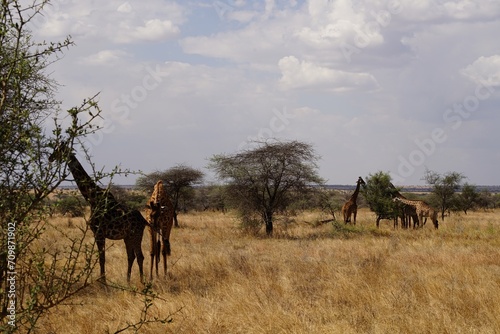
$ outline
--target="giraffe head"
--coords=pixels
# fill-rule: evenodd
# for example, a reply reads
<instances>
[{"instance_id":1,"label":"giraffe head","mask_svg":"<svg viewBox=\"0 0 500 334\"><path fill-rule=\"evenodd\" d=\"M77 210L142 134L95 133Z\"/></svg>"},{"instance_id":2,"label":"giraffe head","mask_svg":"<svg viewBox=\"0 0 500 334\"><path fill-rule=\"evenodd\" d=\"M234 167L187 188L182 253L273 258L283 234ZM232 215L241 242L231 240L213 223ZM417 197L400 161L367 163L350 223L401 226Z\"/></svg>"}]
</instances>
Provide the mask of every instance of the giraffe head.
<instances>
[{"instance_id":1,"label":"giraffe head","mask_svg":"<svg viewBox=\"0 0 500 334\"><path fill-rule=\"evenodd\" d=\"M363 180L361 176L360 175L357 181L358 184L362 185L366 185L365 181Z\"/></svg>"},{"instance_id":2,"label":"giraffe head","mask_svg":"<svg viewBox=\"0 0 500 334\"><path fill-rule=\"evenodd\" d=\"M49 162L60 161L64 161L71 153L72 155L72 148L69 146L67 141L61 141L60 143L56 144L56 145L53 152L49 157Z\"/></svg>"},{"instance_id":3,"label":"giraffe head","mask_svg":"<svg viewBox=\"0 0 500 334\"><path fill-rule=\"evenodd\" d=\"M155 203L157 202L149 201L151 202L145 206L149 209L148 217L148 221L153 224L155 224L161 215L162 213L166 208L166 207L161 205L160 203Z\"/></svg>"}]
</instances>

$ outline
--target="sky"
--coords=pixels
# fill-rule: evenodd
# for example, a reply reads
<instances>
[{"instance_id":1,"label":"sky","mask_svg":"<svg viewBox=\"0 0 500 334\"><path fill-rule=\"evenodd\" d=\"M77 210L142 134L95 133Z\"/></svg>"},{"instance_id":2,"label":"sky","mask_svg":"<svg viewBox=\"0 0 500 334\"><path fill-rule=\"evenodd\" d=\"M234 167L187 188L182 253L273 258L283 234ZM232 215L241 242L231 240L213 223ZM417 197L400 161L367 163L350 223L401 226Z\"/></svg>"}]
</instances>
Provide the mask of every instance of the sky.
<instances>
[{"instance_id":1,"label":"sky","mask_svg":"<svg viewBox=\"0 0 500 334\"><path fill-rule=\"evenodd\" d=\"M143 1L98 1L54 0L41 17L31 23L35 38L58 42L70 34L76 45L66 50L63 57L49 67L48 72L61 85L56 95L65 109L80 105L84 99L97 94L103 117L95 123L104 128L86 140L97 169L111 170L115 166L148 173L182 164L205 171L207 183L216 179L206 168L213 154L232 154L252 147L251 141L258 139L298 140L309 143L320 157L318 173L330 184L356 184L357 178L383 171L389 173L396 185L424 185L422 178L426 169L442 173L457 171L467 177L467 182L479 185L500 185L500 41L500 0L366 0L254 1L232 0L182 1L147 0ZM116 179L117 183L134 184L136 176Z\"/></svg>"}]
</instances>

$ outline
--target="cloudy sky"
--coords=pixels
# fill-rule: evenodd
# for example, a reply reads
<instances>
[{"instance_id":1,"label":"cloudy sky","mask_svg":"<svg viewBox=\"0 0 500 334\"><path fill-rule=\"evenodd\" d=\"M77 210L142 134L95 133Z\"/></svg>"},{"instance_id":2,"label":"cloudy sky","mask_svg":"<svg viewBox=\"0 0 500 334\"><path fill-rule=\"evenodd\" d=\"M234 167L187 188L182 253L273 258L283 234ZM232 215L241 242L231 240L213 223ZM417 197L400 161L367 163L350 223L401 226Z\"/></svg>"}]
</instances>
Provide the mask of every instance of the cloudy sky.
<instances>
[{"instance_id":1,"label":"cloudy sky","mask_svg":"<svg viewBox=\"0 0 500 334\"><path fill-rule=\"evenodd\" d=\"M102 131L88 141L97 168L110 169L116 165L145 172L163 170L181 163L206 171L207 159L214 154L235 152L248 147L253 139L276 138L309 142L320 156L320 174L331 184L354 184L358 177L381 171L389 172L398 185L421 184L425 168L439 172L456 171L463 173L472 184L500 184L500 140L500 0L278 0L254 1L232 0L182 1L98 1L54 0L51 7L32 25L37 38L56 41L70 34L77 45L68 50L60 61L51 66L52 76L62 85L57 96L66 108L80 104L83 99L100 92L99 103L103 111ZM130 177L120 183L134 183L136 178Z\"/></svg>"}]
</instances>

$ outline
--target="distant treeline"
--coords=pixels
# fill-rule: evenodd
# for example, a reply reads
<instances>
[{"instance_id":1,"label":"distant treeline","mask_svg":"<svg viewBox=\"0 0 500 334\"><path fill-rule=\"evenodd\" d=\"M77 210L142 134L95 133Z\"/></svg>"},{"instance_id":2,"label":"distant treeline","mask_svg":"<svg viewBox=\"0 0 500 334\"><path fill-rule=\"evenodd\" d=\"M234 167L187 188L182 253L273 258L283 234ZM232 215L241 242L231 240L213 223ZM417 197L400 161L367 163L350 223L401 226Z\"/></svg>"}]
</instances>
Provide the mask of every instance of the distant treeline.
<instances>
[{"instance_id":1,"label":"distant treeline","mask_svg":"<svg viewBox=\"0 0 500 334\"><path fill-rule=\"evenodd\" d=\"M401 192L414 193L425 193L432 192L432 187L428 186L401 186ZM489 186L481 185L477 185L476 188L478 192L486 191L495 194L500 192L500 185L493 185ZM325 188L334 190L347 191L353 191L356 187L356 185L341 185L335 184L333 185L324 185ZM116 187L121 188L127 190L137 190L136 185L115 185ZM70 185L68 186L61 186L58 188L63 189L74 190L78 187Z\"/></svg>"},{"instance_id":2,"label":"distant treeline","mask_svg":"<svg viewBox=\"0 0 500 334\"><path fill-rule=\"evenodd\" d=\"M413 193L411 192L423 193L432 192L433 188L429 186L413 186L401 186L401 192ZM482 185L475 186L477 191L480 192L486 191L492 193L500 193L500 185L486 186ZM326 189L330 189L346 191L354 190L357 187L354 185L325 185Z\"/></svg>"}]
</instances>

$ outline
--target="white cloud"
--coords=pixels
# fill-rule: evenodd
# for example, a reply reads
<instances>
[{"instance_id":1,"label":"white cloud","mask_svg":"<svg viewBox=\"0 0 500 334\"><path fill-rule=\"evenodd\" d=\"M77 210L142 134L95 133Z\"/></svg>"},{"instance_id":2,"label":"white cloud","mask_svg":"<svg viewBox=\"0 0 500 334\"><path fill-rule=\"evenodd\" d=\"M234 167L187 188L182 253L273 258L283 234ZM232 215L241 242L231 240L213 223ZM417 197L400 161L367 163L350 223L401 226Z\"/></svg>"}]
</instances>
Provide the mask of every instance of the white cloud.
<instances>
[{"instance_id":1,"label":"white cloud","mask_svg":"<svg viewBox=\"0 0 500 334\"><path fill-rule=\"evenodd\" d=\"M228 12L227 16L229 19L244 23L247 23L254 19L258 13L257 11L243 10L235 11Z\"/></svg>"},{"instance_id":2,"label":"white cloud","mask_svg":"<svg viewBox=\"0 0 500 334\"><path fill-rule=\"evenodd\" d=\"M477 84L493 86L500 86L500 55L494 55L489 57L481 56L471 64L461 70L461 73L472 81Z\"/></svg>"},{"instance_id":3,"label":"white cloud","mask_svg":"<svg viewBox=\"0 0 500 334\"><path fill-rule=\"evenodd\" d=\"M128 30L120 31L117 37L117 41L126 43L130 43L136 41L159 41L175 37L180 33L180 29L169 20L152 19L145 22L144 25L128 27Z\"/></svg>"},{"instance_id":4,"label":"white cloud","mask_svg":"<svg viewBox=\"0 0 500 334\"><path fill-rule=\"evenodd\" d=\"M101 51L86 57L81 61L85 64L96 65L104 65L113 64L119 60L131 56L127 52L120 50L101 50Z\"/></svg>"},{"instance_id":5,"label":"white cloud","mask_svg":"<svg viewBox=\"0 0 500 334\"><path fill-rule=\"evenodd\" d=\"M496 18L497 14L500 9L500 2L489 0L451 0L435 1L428 0L424 1L409 1L401 2L401 13L399 15L406 20L421 22L437 20L449 21L460 20L472 20Z\"/></svg>"},{"instance_id":6,"label":"white cloud","mask_svg":"<svg viewBox=\"0 0 500 334\"><path fill-rule=\"evenodd\" d=\"M124 2L116 0L112 0L105 3L100 2L97 4L92 1L84 2L55 2L55 6L47 6L42 20L33 23L35 32L43 37L59 38L70 34L76 39L88 39L99 40L104 38L115 43L131 43L145 41L159 41L172 38L178 35L180 31L180 26L185 20L185 9L174 2L169 1L151 0L143 2L139 5L134 5L129 2Z\"/></svg>"},{"instance_id":7,"label":"white cloud","mask_svg":"<svg viewBox=\"0 0 500 334\"><path fill-rule=\"evenodd\" d=\"M355 8L350 0L327 1L317 0L311 0L308 6L308 17L307 24L295 34L302 42L308 45L324 48L337 49L343 43L358 44L363 43L363 47L379 45L385 41L380 31L380 23L377 24L374 10L369 11L363 8Z\"/></svg>"},{"instance_id":8,"label":"white cloud","mask_svg":"<svg viewBox=\"0 0 500 334\"><path fill-rule=\"evenodd\" d=\"M124 2L126 3L121 4L117 9L118 12L127 13L133 12L132 11L132 7L129 2Z\"/></svg>"},{"instance_id":9,"label":"white cloud","mask_svg":"<svg viewBox=\"0 0 500 334\"><path fill-rule=\"evenodd\" d=\"M285 23L278 20L264 23L256 22L252 22L245 27L239 30L221 32L212 36L191 36L180 40L180 44L185 53L192 54L197 54L205 56L224 59L239 63L248 63L254 66L271 65L275 70L276 60L283 56L283 51L292 47L292 45L285 45L288 35L284 32L289 29ZM286 24L293 24L293 18Z\"/></svg>"},{"instance_id":10,"label":"white cloud","mask_svg":"<svg viewBox=\"0 0 500 334\"><path fill-rule=\"evenodd\" d=\"M238 63L249 63L255 68L265 68L271 71L276 71L276 61L291 53L303 59L346 65L345 48L349 46L364 50L382 46L386 41L384 35L394 16L388 10L389 6L385 2L377 3L369 2L369 6L357 7L349 0L326 1L322 0L310 0L299 6L292 4L285 5L271 1L267 2L264 9L262 6L250 9L233 9L226 12L224 18L231 18L247 24L236 29L225 30L217 33L183 38L179 43L186 53L229 60Z\"/></svg>"},{"instance_id":11,"label":"white cloud","mask_svg":"<svg viewBox=\"0 0 500 334\"><path fill-rule=\"evenodd\" d=\"M497 43L500 21L496 17L500 11L500 1L487 0L397 1L385 0L229 1L187 1L149 0L139 3L128 0L111 0L105 3L64 1L57 4L35 32L57 36L73 35L77 44L60 62L53 65L55 78L64 86L59 92L61 99L70 106L79 104L82 98L98 92L105 119L111 119L115 125L113 133L105 133L102 146L95 149L97 162L112 165L121 162L124 166L147 171L181 162L203 167L211 154L236 151L242 141L270 132L277 137L310 141L322 156L320 171L332 183L354 183L357 176L382 170L397 171L400 156L407 158L416 149L415 138L426 139L434 128L448 128L443 119L444 112L474 92L463 77L477 83L482 77L491 84L500 85L500 68ZM448 132L447 142L436 146L436 153L428 157L403 183L419 183L424 167L443 172L461 167L472 182L500 182L488 175L500 161L493 144L500 139L493 128L498 122L498 98L492 94L456 132ZM358 47L349 63L342 53L342 42ZM275 123L276 109L293 115L285 125ZM132 156L115 149L128 145L140 148ZM218 3L228 4L223 16L213 7ZM147 76L157 69L162 74L156 82ZM113 103L120 100L120 109L128 112L113 113ZM486 161L480 173L476 173L477 161ZM480 130L468 131L473 121ZM401 3L401 8L390 8L393 3ZM475 144L468 149L464 143Z\"/></svg>"},{"instance_id":12,"label":"white cloud","mask_svg":"<svg viewBox=\"0 0 500 334\"><path fill-rule=\"evenodd\" d=\"M376 79L371 75L367 73L352 73L320 66L307 61L299 61L295 56L288 56L281 59L278 65L282 74L280 81L281 86L285 89L316 89L334 91L346 91L356 89L361 89L370 90L375 89L378 85Z\"/></svg>"}]
</instances>

